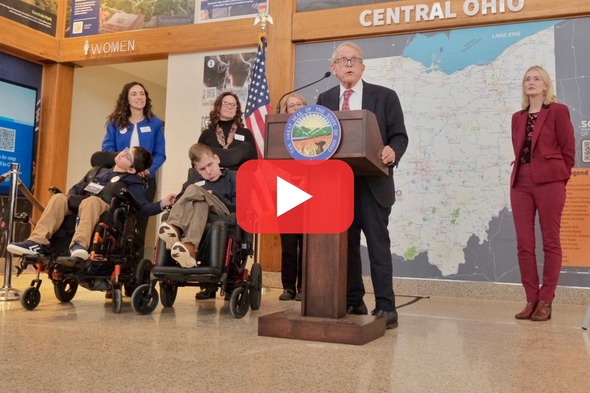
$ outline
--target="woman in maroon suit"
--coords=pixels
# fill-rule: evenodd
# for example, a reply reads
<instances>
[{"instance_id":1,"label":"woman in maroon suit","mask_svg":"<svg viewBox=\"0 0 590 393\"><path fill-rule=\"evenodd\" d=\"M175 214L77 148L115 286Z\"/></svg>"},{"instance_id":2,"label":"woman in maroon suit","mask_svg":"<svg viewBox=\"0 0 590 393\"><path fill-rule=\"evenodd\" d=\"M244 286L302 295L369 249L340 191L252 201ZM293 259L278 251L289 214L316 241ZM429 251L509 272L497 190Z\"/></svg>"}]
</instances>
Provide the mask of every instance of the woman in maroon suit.
<instances>
[{"instance_id":1,"label":"woman in maroon suit","mask_svg":"<svg viewBox=\"0 0 590 393\"><path fill-rule=\"evenodd\" d=\"M557 103L552 82L546 70L538 66L532 66L526 71L522 84L522 110L515 113L512 118L512 140L515 156L511 178L511 191L510 195L517 238L517 249L521 280L525 290L527 301L525 308L514 317L518 319L529 319L535 321L545 321L551 318L551 306L559 277L562 260L562 252L560 240L560 223L566 195L566 185L575 162L575 138L568 108L564 104ZM535 250L535 216L538 211L544 252L543 280L540 286Z\"/></svg>"}]
</instances>

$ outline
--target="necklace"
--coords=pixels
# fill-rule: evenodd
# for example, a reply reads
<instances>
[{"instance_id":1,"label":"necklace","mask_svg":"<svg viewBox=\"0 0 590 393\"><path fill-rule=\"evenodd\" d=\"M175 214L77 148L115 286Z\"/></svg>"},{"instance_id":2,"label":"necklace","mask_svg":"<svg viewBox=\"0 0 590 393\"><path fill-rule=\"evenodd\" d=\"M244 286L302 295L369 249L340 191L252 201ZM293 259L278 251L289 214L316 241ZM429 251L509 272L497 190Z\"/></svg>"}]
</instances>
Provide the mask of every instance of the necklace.
<instances>
[{"instance_id":1,"label":"necklace","mask_svg":"<svg viewBox=\"0 0 590 393\"><path fill-rule=\"evenodd\" d=\"M230 130L228 134L227 141L224 135L223 130L220 126L221 125L217 124L216 129L216 137L218 142L224 149L228 149L229 145L233 142L235 134L236 134L237 127L236 123L233 123Z\"/></svg>"}]
</instances>

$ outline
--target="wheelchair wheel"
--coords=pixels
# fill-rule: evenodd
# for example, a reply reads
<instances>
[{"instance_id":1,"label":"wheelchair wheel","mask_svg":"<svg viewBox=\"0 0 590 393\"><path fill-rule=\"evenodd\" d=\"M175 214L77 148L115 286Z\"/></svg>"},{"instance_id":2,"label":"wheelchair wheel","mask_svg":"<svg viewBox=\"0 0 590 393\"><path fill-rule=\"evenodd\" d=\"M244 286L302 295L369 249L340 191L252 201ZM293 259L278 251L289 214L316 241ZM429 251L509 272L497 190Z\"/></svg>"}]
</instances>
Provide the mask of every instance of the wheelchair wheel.
<instances>
[{"instance_id":1,"label":"wheelchair wheel","mask_svg":"<svg viewBox=\"0 0 590 393\"><path fill-rule=\"evenodd\" d=\"M250 305L249 293L242 285L233 291L231 295L229 303L230 311L231 315L236 318L240 318L244 317L247 313Z\"/></svg>"},{"instance_id":2,"label":"wheelchair wheel","mask_svg":"<svg viewBox=\"0 0 590 393\"><path fill-rule=\"evenodd\" d=\"M261 307L262 285L262 269L260 263L254 263L251 270L250 275L250 284L249 288L250 296L250 306L252 310L257 310Z\"/></svg>"},{"instance_id":3,"label":"wheelchair wheel","mask_svg":"<svg viewBox=\"0 0 590 393\"><path fill-rule=\"evenodd\" d=\"M172 307L175 301L177 294L178 287L176 285L168 283L160 283L160 300L163 307Z\"/></svg>"},{"instance_id":4,"label":"wheelchair wheel","mask_svg":"<svg viewBox=\"0 0 590 393\"><path fill-rule=\"evenodd\" d=\"M54 288L54 292L56 297L60 302L65 303L70 302L74 297L77 291L78 286L78 282L74 279L67 279L63 280L59 280L53 281Z\"/></svg>"},{"instance_id":5,"label":"wheelchair wheel","mask_svg":"<svg viewBox=\"0 0 590 393\"><path fill-rule=\"evenodd\" d=\"M133 278L131 282L125 284L124 287L126 296L132 296L132 294L137 287L143 284L146 284L150 282L150 273L153 266L152 262L148 259L142 259L138 264Z\"/></svg>"},{"instance_id":6,"label":"wheelchair wheel","mask_svg":"<svg viewBox=\"0 0 590 393\"><path fill-rule=\"evenodd\" d=\"M136 287L144 284L148 284L150 281L150 275L153 265L150 259L142 259L139 263L137 267L136 274L135 273Z\"/></svg>"},{"instance_id":7,"label":"wheelchair wheel","mask_svg":"<svg viewBox=\"0 0 590 393\"><path fill-rule=\"evenodd\" d=\"M117 314L121 312L123 302L122 297L122 290L119 288L117 288L112 290L112 308L114 313Z\"/></svg>"},{"instance_id":8,"label":"wheelchair wheel","mask_svg":"<svg viewBox=\"0 0 590 393\"><path fill-rule=\"evenodd\" d=\"M28 310L32 310L36 308L40 302L41 296L40 291L35 287L31 286L26 289L21 295L20 302L23 307Z\"/></svg>"},{"instance_id":9,"label":"wheelchair wheel","mask_svg":"<svg viewBox=\"0 0 590 393\"><path fill-rule=\"evenodd\" d=\"M143 284L136 288L132 295L131 301L133 310L137 313L143 315L149 314L154 311L158 304L158 293L155 288L151 288L151 295L150 292L150 284Z\"/></svg>"}]
</instances>

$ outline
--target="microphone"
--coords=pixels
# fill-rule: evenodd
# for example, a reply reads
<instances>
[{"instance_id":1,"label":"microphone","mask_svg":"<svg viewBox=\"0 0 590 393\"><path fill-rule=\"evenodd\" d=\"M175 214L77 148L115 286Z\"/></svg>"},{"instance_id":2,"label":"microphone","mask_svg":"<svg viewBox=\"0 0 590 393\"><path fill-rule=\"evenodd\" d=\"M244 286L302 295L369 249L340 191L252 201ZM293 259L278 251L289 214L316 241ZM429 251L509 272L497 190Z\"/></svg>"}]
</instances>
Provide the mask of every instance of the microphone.
<instances>
[{"instance_id":1,"label":"microphone","mask_svg":"<svg viewBox=\"0 0 590 393\"><path fill-rule=\"evenodd\" d=\"M331 76L331 72L327 71L321 78L313 82L288 92L281 96L279 100L277 105L276 112L278 115L280 112L280 105L283 99L288 95L292 93L296 92L313 85Z\"/></svg>"}]
</instances>

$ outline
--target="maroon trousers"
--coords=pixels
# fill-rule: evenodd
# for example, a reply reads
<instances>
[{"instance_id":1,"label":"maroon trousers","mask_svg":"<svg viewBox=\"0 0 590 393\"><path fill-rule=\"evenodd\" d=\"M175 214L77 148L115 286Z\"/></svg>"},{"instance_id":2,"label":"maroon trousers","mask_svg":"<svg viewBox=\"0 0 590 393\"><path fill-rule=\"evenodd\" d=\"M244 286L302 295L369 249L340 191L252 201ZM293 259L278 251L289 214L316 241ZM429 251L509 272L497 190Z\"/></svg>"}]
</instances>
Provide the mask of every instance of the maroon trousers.
<instances>
[{"instance_id":1,"label":"maroon trousers","mask_svg":"<svg viewBox=\"0 0 590 393\"><path fill-rule=\"evenodd\" d=\"M560 239L560 232L561 218L566 196L565 182L535 183L531 175L531 164L521 164L516 178L515 185L511 189L510 195L517 239L517 249L521 280L525 290L527 302L534 302L541 301L552 304L560 272L562 261L562 251ZM540 286L535 249L535 216L538 211L543 243L544 258L542 286Z\"/></svg>"}]
</instances>

